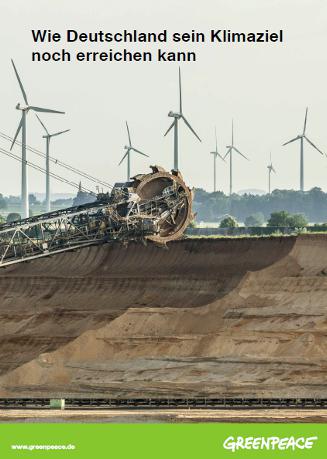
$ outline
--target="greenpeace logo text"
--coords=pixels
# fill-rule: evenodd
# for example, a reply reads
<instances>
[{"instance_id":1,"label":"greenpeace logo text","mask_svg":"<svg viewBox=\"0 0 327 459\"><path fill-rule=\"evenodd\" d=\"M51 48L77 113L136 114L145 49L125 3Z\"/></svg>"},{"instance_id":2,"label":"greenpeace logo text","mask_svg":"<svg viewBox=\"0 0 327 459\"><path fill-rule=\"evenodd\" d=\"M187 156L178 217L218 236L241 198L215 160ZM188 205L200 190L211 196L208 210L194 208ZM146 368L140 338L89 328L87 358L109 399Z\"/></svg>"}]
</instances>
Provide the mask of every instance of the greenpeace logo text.
<instances>
[{"instance_id":1,"label":"greenpeace logo text","mask_svg":"<svg viewBox=\"0 0 327 459\"><path fill-rule=\"evenodd\" d=\"M48 445L40 444L32 444L28 445L24 444L19 444L21 445L11 445L11 449L14 450L32 451L43 450L48 451L52 450L53 451L58 450L56 451L62 450L71 451L76 449L76 447L74 444L62 445L58 445L50 444L52 445L46 444Z\"/></svg>"},{"instance_id":2,"label":"greenpeace logo text","mask_svg":"<svg viewBox=\"0 0 327 459\"><path fill-rule=\"evenodd\" d=\"M295 437L293 436L281 438L276 436L272 437L245 437L237 436L239 437L228 436L223 443L224 449L234 452L240 450L282 450L311 449L318 438L317 436L309 437Z\"/></svg>"}]
</instances>

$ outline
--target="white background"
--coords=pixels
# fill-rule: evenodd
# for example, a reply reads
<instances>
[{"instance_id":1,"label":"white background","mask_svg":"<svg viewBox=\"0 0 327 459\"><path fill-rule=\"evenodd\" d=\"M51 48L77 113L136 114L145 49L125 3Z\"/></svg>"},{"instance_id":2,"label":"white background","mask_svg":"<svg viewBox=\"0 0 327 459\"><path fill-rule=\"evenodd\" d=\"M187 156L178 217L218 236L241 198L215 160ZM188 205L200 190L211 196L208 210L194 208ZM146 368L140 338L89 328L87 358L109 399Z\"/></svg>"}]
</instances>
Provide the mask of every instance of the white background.
<instances>
[{"instance_id":1,"label":"white background","mask_svg":"<svg viewBox=\"0 0 327 459\"><path fill-rule=\"evenodd\" d=\"M111 183L125 178L127 168L118 165L126 142L125 119L129 121L134 145L151 156L150 160L137 155L132 160L132 173L146 172L149 164L159 164L171 169L173 158L173 133L164 138L163 134L172 120L166 116L169 110L178 108L178 64L174 63L43 63L31 63L31 51L35 49L30 30L34 28L45 28L64 33L68 27L83 32L134 29L146 32L159 32L166 28L169 32L197 30L207 32L211 29L227 28L243 32L285 29L285 44L187 45L179 49L196 49L198 61L182 65L184 113L203 140L201 145L183 125L180 130L180 167L188 184L212 190L212 156L208 153L214 148L214 126L217 126L220 152L230 141L231 118L235 119L236 146L251 159L235 158L234 186L236 191L250 188L267 189L267 166L270 150L278 173L273 179L273 188L299 188L299 143L282 148L281 144L302 131L305 107L309 105L308 137L327 152L327 108L326 85L327 3L322 0L183 0L150 1L66 0L45 1L41 0L1 0L0 30L1 72L0 99L0 131L14 135L21 114L14 107L22 97L9 59L13 58L23 81L30 103L66 111L66 115L44 115L43 119L50 131L70 128L71 132L53 140L51 154ZM326 190L327 160L309 146L305 149L305 189L318 185ZM0 155L0 193L18 195L20 191L20 164ZM28 144L44 149L41 127L31 112L28 116ZM33 170L30 174L30 191L44 191L44 177ZM228 192L228 166L219 162L218 185L223 191ZM80 49L106 50L114 46L107 43L88 46L78 45ZM53 181L52 190L56 192L73 190ZM73 178L65 171L58 168L54 172ZM1 147L9 148L9 144L1 140ZM28 159L39 162L32 153ZM177 49L175 44L166 48ZM19 147L13 150L19 154Z\"/></svg>"}]
</instances>

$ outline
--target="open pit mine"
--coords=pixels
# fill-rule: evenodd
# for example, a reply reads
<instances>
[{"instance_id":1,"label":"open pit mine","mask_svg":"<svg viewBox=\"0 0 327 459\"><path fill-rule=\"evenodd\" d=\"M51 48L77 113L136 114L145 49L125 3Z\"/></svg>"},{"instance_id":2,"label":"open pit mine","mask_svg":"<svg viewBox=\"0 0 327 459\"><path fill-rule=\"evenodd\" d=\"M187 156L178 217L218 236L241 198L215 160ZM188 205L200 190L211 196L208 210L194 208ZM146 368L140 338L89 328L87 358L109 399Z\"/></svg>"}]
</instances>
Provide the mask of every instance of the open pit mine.
<instances>
[{"instance_id":1,"label":"open pit mine","mask_svg":"<svg viewBox=\"0 0 327 459\"><path fill-rule=\"evenodd\" d=\"M179 173L169 173L156 166L151 174L136 176L131 183L116 185L109 196L100 196L97 202L63 212L47 214L0 227L0 331L0 397L122 398L145 397L296 397L327 398L327 235L315 234L283 237L201 238L181 238L192 217L192 195Z\"/></svg>"}]
</instances>

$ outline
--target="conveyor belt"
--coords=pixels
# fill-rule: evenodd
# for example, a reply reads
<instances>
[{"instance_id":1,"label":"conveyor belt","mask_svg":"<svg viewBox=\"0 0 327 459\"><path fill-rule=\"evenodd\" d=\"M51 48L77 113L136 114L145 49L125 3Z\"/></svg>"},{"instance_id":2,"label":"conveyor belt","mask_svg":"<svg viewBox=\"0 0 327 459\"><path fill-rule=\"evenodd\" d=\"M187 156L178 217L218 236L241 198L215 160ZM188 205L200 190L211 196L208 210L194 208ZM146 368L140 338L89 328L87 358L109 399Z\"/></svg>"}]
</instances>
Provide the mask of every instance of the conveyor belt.
<instances>
[{"instance_id":1,"label":"conveyor belt","mask_svg":"<svg viewBox=\"0 0 327 459\"><path fill-rule=\"evenodd\" d=\"M327 399L303 398L197 398L168 398L106 399L81 399L74 398L70 399L65 399L65 409L124 409L128 410L133 409L181 409L185 408L208 409L327 409ZM51 403L51 399L47 398L2 398L0 401L0 409L48 409Z\"/></svg>"}]
</instances>

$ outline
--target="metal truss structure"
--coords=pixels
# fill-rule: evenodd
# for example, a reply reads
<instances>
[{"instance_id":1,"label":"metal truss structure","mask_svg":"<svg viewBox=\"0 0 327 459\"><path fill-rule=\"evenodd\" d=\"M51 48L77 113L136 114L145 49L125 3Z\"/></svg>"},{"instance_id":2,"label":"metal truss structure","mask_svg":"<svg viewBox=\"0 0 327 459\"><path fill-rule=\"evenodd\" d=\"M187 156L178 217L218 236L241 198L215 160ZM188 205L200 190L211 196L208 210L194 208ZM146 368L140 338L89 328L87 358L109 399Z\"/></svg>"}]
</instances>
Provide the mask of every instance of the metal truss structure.
<instances>
[{"instance_id":1,"label":"metal truss structure","mask_svg":"<svg viewBox=\"0 0 327 459\"><path fill-rule=\"evenodd\" d=\"M130 183L116 185L110 195L99 195L96 202L89 204L44 214L39 216L5 224L0 226L0 267L6 266L67 251L117 240L123 241L151 239L164 242L171 239L181 227L180 222L182 215L185 226L185 216L189 217L189 212L185 213L189 190L180 185L179 181L172 178L167 180L167 172L164 179L158 182L158 167L155 173L142 176ZM154 195L147 199L142 198L142 193L138 193L138 188L144 179L156 190Z\"/></svg>"},{"instance_id":2,"label":"metal truss structure","mask_svg":"<svg viewBox=\"0 0 327 459\"><path fill-rule=\"evenodd\" d=\"M69 410L78 409L124 409L128 410L133 409L193 409L219 409L233 410L252 409L256 410L265 409L294 409L298 410L307 409L327 410L327 399L323 398L225 398L185 397L183 398L133 398L129 399L111 398L71 398L61 399L39 398L0 398L0 409L49 409L54 402L64 401L64 407Z\"/></svg>"}]
</instances>

